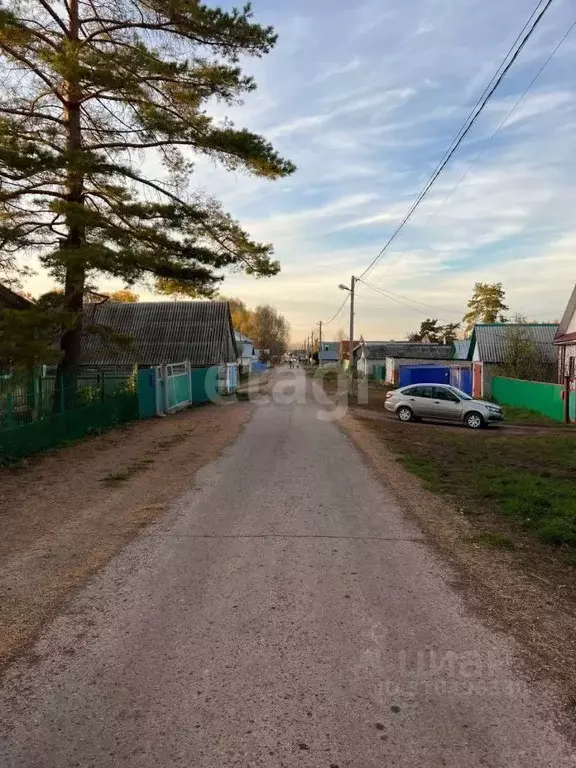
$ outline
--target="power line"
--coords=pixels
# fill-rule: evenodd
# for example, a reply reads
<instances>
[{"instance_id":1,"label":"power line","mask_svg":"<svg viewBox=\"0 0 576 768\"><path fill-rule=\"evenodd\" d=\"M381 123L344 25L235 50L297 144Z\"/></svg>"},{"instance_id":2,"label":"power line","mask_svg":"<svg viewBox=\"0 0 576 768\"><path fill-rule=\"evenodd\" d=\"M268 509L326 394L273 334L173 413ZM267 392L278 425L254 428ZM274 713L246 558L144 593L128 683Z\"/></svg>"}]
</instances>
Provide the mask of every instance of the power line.
<instances>
[{"instance_id":1,"label":"power line","mask_svg":"<svg viewBox=\"0 0 576 768\"><path fill-rule=\"evenodd\" d=\"M527 94L535 84L550 62L576 26L576 19L571 25L552 51L501 122L487 140L486 143L470 163L455 185L436 209L426 219L425 226L428 226L431 220L436 217L448 201L454 194L466 178L472 168L482 156L488 148L490 144L507 123L514 114ZM399 256L396 260L396 264L406 254L407 248ZM553 313L540 313L543 314L555 314Z\"/></svg>"},{"instance_id":2,"label":"power line","mask_svg":"<svg viewBox=\"0 0 576 768\"><path fill-rule=\"evenodd\" d=\"M491 79L478 99L429 180L401 222L376 257L362 273L360 278L370 272L395 239L411 217L475 122L481 112L515 61L553 1L548 0L522 40L522 36L536 15L543 2L539 0L537 4L511 46ZM576 25L575 21L554 49L507 115L490 137L487 143L474 159L458 182L441 204L428 218L426 224L438 213L464 180L472 167L482 155L490 143L514 113L522 101ZM347 296L331 319L325 325L332 323L341 313L349 297ZM520 40L522 41L506 65L506 63L512 52ZM405 249L396 260L398 261L406 254ZM369 287L376 288L366 283Z\"/></svg>"},{"instance_id":3,"label":"power line","mask_svg":"<svg viewBox=\"0 0 576 768\"><path fill-rule=\"evenodd\" d=\"M330 324L339 316L350 297L350 294L348 293L345 298L344 300L336 312L331 318L331 319L325 322L324 323L325 326Z\"/></svg>"},{"instance_id":4,"label":"power line","mask_svg":"<svg viewBox=\"0 0 576 768\"><path fill-rule=\"evenodd\" d=\"M471 169L484 153L490 144L514 114L527 94L537 81L542 73L570 34L576 25L576 20L575 20L547 58L533 78L524 90L508 113L487 140L485 145L469 164L466 170L455 185L435 211L431 213L426 222L427 225L431 219L435 217L456 191L467 176Z\"/></svg>"},{"instance_id":5,"label":"power line","mask_svg":"<svg viewBox=\"0 0 576 768\"><path fill-rule=\"evenodd\" d=\"M555 0L546 0L545 4L538 14L534 17L541 4L540 1L515 42L520 42L513 54L504 66L500 65L495 76L476 104L474 108L433 173L400 223L393 232L384 246L360 276L363 277L371 271L389 247L412 216L468 133L506 75L513 65L545 14ZM509 51L504 60L508 59Z\"/></svg>"},{"instance_id":6,"label":"power line","mask_svg":"<svg viewBox=\"0 0 576 768\"><path fill-rule=\"evenodd\" d=\"M406 307L422 316L428 313L421 308L417 308L406 302L398 298L393 294L391 294L376 286L361 280L363 284L380 294L384 297L398 304ZM453 321L445 317L437 316L437 319L452 323Z\"/></svg>"},{"instance_id":7,"label":"power line","mask_svg":"<svg viewBox=\"0 0 576 768\"><path fill-rule=\"evenodd\" d=\"M453 314L464 314L465 310L458 309L457 310L444 307L440 307L408 297L381 288L381 286L369 283L361 278L358 278L359 281L371 288L378 290L382 290L387 294L405 300L414 304L418 304L433 310L434 311L444 311Z\"/></svg>"}]
</instances>

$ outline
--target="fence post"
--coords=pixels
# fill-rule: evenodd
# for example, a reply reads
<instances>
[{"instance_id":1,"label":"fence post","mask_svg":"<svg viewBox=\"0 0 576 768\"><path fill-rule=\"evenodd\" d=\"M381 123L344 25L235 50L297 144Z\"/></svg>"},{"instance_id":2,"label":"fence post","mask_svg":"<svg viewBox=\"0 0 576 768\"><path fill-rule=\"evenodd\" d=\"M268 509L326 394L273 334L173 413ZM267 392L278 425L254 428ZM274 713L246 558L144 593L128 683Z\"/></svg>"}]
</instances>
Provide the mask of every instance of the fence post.
<instances>
[{"instance_id":1,"label":"fence post","mask_svg":"<svg viewBox=\"0 0 576 768\"><path fill-rule=\"evenodd\" d=\"M564 390L563 394L564 404L564 422L569 425L570 421L570 377L567 373L564 378Z\"/></svg>"},{"instance_id":2,"label":"fence post","mask_svg":"<svg viewBox=\"0 0 576 768\"><path fill-rule=\"evenodd\" d=\"M12 393L8 392L6 395L6 424L8 430L13 426L13 404Z\"/></svg>"},{"instance_id":3,"label":"fence post","mask_svg":"<svg viewBox=\"0 0 576 768\"><path fill-rule=\"evenodd\" d=\"M189 399L189 404L191 405L193 401L192 379L191 372L191 364L188 359L186 362L186 370L188 387Z\"/></svg>"},{"instance_id":4,"label":"fence post","mask_svg":"<svg viewBox=\"0 0 576 768\"><path fill-rule=\"evenodd\" d=\"M162 376L163 382L164 404L164 412L167 413L169 412L169 393L168 388L169 382L167 370L167 365L162 365Z\"/></svg>"},{"instance_id":5,"label":"fence post","mask_svg":"<svg viewBox=\"0 0 576 768\"><path fill-rule=\"evenodd\" d=\"M58 381L59 383L59 410L62 414L65 410L65 403L64 382L64 378L62 373L60 373Z\"/></svg>"}]
</instances>

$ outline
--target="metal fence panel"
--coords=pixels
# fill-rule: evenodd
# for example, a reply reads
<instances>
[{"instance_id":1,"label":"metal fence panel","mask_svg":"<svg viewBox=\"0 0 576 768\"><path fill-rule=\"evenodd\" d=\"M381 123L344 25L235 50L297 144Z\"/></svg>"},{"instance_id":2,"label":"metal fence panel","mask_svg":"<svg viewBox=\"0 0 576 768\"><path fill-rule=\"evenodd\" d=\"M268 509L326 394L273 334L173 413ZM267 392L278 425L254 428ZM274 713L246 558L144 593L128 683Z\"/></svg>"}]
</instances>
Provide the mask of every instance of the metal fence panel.
<instances>
[{"instance_id":1,"label":"metal fence panel","mask_svg":"<svg viewBox=\"0 0 576 768\"><path fill-rule=\"evenodd\" d=\"M500 377L495 376L492 380L492 394L499 403L524 408L538 412L560 422L564 420L564 406L562 398L563 387L561 385ZM575 393L572 391L570 399L570 413L574 415L575 401Z\"/></svg>"},{"instance_id":2,"label":"metal fence panel","mask_svg":"<svg viewBox=\"0 0 576 768\"><path fill-rule=\"evenodd\" d=\"M69 440L75 440L89 434L96 434L116 424L138 418L138 401L134 380L125 376L107 376L103 374L93 377L80 376L77 387L67 389L57 388L55 378L31 376L24 380L3 382L0 391L0 462L22 458L61 444Z\"/></svg>"}]
</instances>

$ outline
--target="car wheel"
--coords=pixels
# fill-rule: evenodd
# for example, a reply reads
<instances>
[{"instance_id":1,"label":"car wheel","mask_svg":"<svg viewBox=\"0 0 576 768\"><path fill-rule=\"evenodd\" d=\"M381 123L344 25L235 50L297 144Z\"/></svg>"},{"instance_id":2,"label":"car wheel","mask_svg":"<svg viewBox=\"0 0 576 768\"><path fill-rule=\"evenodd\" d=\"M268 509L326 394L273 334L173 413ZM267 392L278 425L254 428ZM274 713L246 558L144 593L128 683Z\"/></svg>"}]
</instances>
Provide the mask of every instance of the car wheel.
<instances>
[{"instance_id":1,"label":"car wheel","mask_svg":"<svg viewBox=\"0 0 576 768\"><path fill-rule=\"evenodd\" d=\"M484 420L481 414L477 412L472 411L466 415L465 420L466 426L472 429L481 429L484 425Z\"/></svg>"},{"instance_id":2,"label":"car wheel","mask_svg":"<svg viewBox=\"0 0 576 768\"><path fill-rule=\"evenodd\" d=\"M403 422L408 422L412 421L414 417L411 409L407 406L403 406L397 409L396 415L398 419Z\"/></svg>"}]
</instances>

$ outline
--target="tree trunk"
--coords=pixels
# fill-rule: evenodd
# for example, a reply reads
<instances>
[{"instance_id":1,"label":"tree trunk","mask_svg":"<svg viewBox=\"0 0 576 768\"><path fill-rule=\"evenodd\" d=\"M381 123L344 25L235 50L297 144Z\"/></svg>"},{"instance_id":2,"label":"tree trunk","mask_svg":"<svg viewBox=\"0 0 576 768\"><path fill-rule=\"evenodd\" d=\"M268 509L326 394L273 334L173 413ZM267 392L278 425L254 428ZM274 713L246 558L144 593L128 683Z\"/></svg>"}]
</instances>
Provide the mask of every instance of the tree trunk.
<instances>
[{"instance_id":1,"label":"tree trunk","mask_svg":"<svg viewBox=\"0 0 576 768\"><path fill-rule=\"evenodd\" d=\"M64 117L66 124L69 164L67 178L67 203L71 206L67 214L67 237L60 247L68 252L64 259L65 263L65 275L64 298L65 310L75 315L75 321L71 327L64 330L61 338L60 347L63 354L59 367L57 380L65 389L64 403L69 406L73 403L81 346L83 299L86 275L86 266L82 254L82 248L85 242L85 231L82 209L84 202L84 173L79 162L82 148L81 105L81 84L78 78L70 78L65 84L66 101L64 108ZM79 39L79 0L69 0L69 36L72 47ZM57 391L55 396L61 400Z\"/></svg>"}]
</instances>

